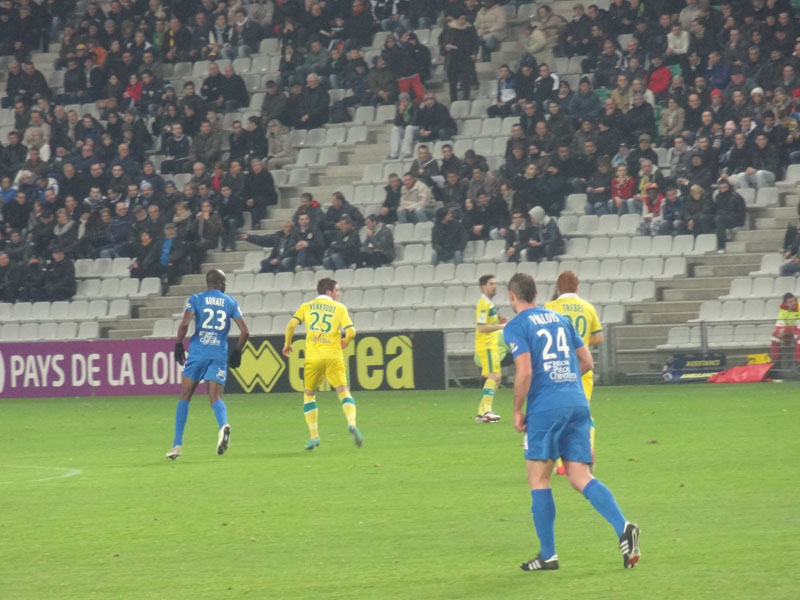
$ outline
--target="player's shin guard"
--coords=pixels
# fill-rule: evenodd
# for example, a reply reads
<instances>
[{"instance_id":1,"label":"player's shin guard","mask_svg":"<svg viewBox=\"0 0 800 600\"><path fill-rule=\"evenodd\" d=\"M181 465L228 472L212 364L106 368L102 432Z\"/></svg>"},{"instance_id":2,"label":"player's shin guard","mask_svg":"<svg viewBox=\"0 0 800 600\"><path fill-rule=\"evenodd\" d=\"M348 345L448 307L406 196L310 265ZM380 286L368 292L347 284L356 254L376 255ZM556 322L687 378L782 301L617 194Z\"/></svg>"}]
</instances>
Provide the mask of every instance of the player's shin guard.
<instances>
[{"instance_id":1,"label":"player's shin guard","mask_svg":"<svg viewBox=\"0 0 800 600\"><path fill-rule=\"evenodd\" d=\"M613 526L619 538L623 533L626 521L611 491L599 479L592 479L584 488L582 492L585 497L600 514Z\"/></svg>"},{"instance_id":2,"label":"player's shin guard","mask_svg":"<svg viewBox=\"0 0 800 600\"><path fill-rule=\"evenodd\" d=\"M347 420L348 425L356 426L356 408L355 403L348 390L347 392L341 392L337 394L340 400L343 412Z\"/></svg>"},{"instance_id":3,"label":"player's shin guard","mask_svg":"<svg viewBox=\"0 0 800 600\"><path fill-rule=\"evenodd\" d=\"M318 412L317 405L315 401L315 396L304 395L303 400L303 408L305 420L309 429L309 435L310 439L318 438Z\"/></svg>"},{"instance_id":4,"label":"player's shin guard","mask_svg":"<svg viewBox=\"0 0 800 600\"><path fill-rule=\"evenodd\" d=\"M555 555L554 525L556 516L556 508L552 493L552 489L531 489L532 505L531 510L536 531L538 537L540 542L540 556L546 560Z\"/></svg>"},{"instance_id":5,"label":"player's shin guard","mask_svg":"<svg viewBox=\"0 0 800 600\"><path fill-rule=\"evenodd\" d=\"M173 446L180 446L183 442L183 434L187 420L190 402L179 398L177 405L175 423L175 432Z\"/></svg>"},{"instance_id":6,"label":"player's shin guard","mask_svg":"<svg viewBox=\"0 0 800 600\"><path fill-rule=\"evenodd\" d=\"M222 398L218 398L212 405L212 406L219 428L228 423L226 406Z\"/></svg>"},{"instance_id":7,"label":"player's shin guard","mask_svg":"<svg viewBox=\"0 0 800 600\"><path fill-rule=\"evenodd\" d=\"M492 410L493 400L497 386L497 382L493 379L487 378L485 381L477 414L482 415Z\"/></svg>"}]
</instances>

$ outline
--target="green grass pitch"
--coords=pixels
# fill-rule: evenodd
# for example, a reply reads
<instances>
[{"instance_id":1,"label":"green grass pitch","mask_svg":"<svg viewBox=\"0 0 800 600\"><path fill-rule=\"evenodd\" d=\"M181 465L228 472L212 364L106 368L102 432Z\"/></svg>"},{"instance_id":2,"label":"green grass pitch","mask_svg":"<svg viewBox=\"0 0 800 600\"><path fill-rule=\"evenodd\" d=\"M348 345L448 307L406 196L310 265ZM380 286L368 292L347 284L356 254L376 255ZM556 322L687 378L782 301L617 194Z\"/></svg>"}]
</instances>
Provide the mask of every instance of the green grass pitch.
<instances>
[{"instance_id":1,"label":"green grass pitch","mask_svg":"<svg viewBox=\"0 0 800 600\"><path fill-rule=\"evenodd\" d=\"M798 387L795 383L733 386L704 385L596 388L593 411L597 424L597 475L613 490L626 516L642 525L642 557L636 570L624 570L613 529L560 477L553 484L558 511L555 536L562 569L556 572L525 573L517 565L537 553L519 436L512 430L510 390L499 390L494 409L504 417L498 425L477 425L471 421L478 401L477 390L355 394L365 447L354 448L334 393L319 394L321 447L310 454L302 449L307 436L299 395L228 396L232 433L230 450L222 458L215 455L216 424L206 398L196 398L190 411L182 458L172 463L163 457L171 444L175 398L2 400L4 446L0 463L0 597L4 600L88 599L335 599L706 599L797 598L797 570L800 563L800 512L797 508Z\"/></svg>"}]
</instances>

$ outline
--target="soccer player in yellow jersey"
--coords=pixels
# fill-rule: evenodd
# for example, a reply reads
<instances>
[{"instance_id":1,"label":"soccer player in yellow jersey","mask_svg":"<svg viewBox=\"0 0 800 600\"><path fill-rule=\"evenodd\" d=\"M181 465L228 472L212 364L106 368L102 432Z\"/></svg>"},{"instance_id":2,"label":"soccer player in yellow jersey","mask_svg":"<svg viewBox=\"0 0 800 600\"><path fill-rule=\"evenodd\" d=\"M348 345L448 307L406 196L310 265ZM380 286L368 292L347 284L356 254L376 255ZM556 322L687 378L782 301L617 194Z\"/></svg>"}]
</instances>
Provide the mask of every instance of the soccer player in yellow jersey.
<instances>
[{"instance_id":1,"label":"soccer player in yellow jersey","mask_svg":"<svg viewBox=\"0 0 800 600\"><path fill-rule=\"evenodd\" d=\"M306 329L306 339L304 369L304 416L309 429L310 439L305 446L305 450L312 450L320 444L318 429L318 413L315 396L316 391L325 377L335 389L348 423L347 428L357 447L362 447L363 437L356 425L356 407L347 384L346 369L342 350L355 338L355 329L345 306L337 301L340 294L338 283L334 280L324 277L317 284L318 296L311 301L303 303L291 318L286 328L283 355L288 357L292 351L292 340L296 326L302 322Z\"/></svg>"},{"instance_id":2,"label":"soccer player in yellow jersey","mask_svg":"<svg viewBox=\"0 0 800 600\"><path fill-rule=\"evenodd\" d=\"M497 331L503 329L506 322L506 318L500 318L492 301L497 291L497 282L493 275L482 275L479 280L479 284L482 294L476 306L476 328L475 345L476 353L481 365L481 376L485 378L482 394L475 422L480 423L488 423L500 421L500 416L492 411L492 405L495 392L501 377L501 369L497 335Z\"/></svg>"},{"instance_id":3,"label":"soccer player in yellow jersey","mask_svg":"<svg viewBox=\"0 0 800 600\"><path fill-rule=\"evenodd\" d=\"M604 338L601 324L593 305L577 296L578 284L578 277L573 271L564 271L559 276L556 283L556 290L557 298L545 304L545 307L568 317L586 346L590 347L602 343ZM582 382L587 401L591 402L593 387L593 371L591 370L582 376ZM595 428L593 420L590 431L591 448L594 457ZM564 475L565 471L560 458L555 465L557 474Z\"/></svg>"}]
</instances>

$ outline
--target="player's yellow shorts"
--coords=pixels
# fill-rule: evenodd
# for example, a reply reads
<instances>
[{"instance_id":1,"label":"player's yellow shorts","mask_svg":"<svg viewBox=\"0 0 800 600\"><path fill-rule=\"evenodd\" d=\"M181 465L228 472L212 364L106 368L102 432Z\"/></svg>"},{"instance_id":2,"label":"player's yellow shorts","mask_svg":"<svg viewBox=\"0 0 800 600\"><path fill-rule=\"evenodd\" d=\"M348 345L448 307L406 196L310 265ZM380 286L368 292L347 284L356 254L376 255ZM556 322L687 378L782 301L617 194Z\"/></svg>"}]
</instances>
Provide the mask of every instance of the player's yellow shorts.
<instances>
[{"instance_id":1,"label":"player's yellow shorts","mask_svg":"<svg viewBox=\"0 0 800 600\"><path fill-rule=\"evenodd\" d=\"M590 371L582 376L582 383L585 394L588 401L590 402L591 400L593 389L593 371Z\"/></svg>"},{"instance_id":2,"label":"player's yellow shorts","mask_svg":"<svg viewBox=\"0 0 800 600\"><path fill-rule=\"evenodd\" d=\"M481 369L481 375L484 377L492 373L500 374L501 370L501 360L497 349L490 349L488 350L481 350L477 351L477 355L480 361Z\"/></svg>"},{"instance_id":3,"label":"player's yellow shorts","mask_svg":"<svg viewBox=\"0 0 800 600\"><path fill-rule=\"evenodd\" d=\"M306 360L304 364L304 384L306 389L312 390L316 390L323 381L326 377L328 381L334 388L340 386L347 386L347 381L346 368L344 360L340 358L330 358L328 359L318 359Z\"/></svg>"}]
</instances>

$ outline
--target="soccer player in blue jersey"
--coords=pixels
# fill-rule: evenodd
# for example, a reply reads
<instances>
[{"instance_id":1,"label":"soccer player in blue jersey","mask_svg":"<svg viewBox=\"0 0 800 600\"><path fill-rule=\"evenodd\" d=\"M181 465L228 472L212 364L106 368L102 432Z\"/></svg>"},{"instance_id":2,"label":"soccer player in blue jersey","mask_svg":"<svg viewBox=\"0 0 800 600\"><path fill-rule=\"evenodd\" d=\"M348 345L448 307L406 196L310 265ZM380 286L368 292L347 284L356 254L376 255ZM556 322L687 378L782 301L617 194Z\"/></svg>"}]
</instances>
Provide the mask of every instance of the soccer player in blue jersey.
<instances>
[{"instance_id":1,"label":"soccer player in blue jersey","mask_svg":"<svg viewBox=\"0 0 800 600\"><path fill-rule=\"evenodd\" d=\"M639 527L634 523L626 521L611 491L590 472L592 458L590 442L591 415L580 377L594 367L591 354L567 317L536 305L536 284L531 276L519 273L511 278L508 285L510 304L516 315L504 328L504 338L512 353L516 369L514 385L514 424L517 431L525 433L525 457L532 499L532 514L537 535L540 542L540 551L537 557L521 564L523 571L558 569L558 558L555 548L554 528L556 509L550 484L554 461L562 457L568 480L615 529L626 568L633 568L639 560ZM527 401L526 410L522 413L522 404Z\"/></svg>"},{"instance_id":2,"label":"soccer player in blue jersey","mask_svg":"<svg viewBox=\"0 0 800 600\"><path fill-rule=\"evenodd\" d=\"M216 450L218 455L222 455L228 447L231 427L228 423L226 407L222 395L226 381L228 368L239 368L241 361L241 351L249 335L248 329L236 300L225 293L226 279L225 273L218 269L211 269L206 276L208 291L192 295L187 302L183 318L178 329L174 353L175 360L181 365L185 364L176 415L173 447L167 452L166 457L173 460L181 456L183 436L191 398L200 381L207 381L210 402L219 427L218 440ZM228 355L228 337L231 321L235 321L240 332L236 348ZM193 318L195 322L195 331L189 344L189 357L187 362L183 341Z\"/></svg>"}]
</instances>

